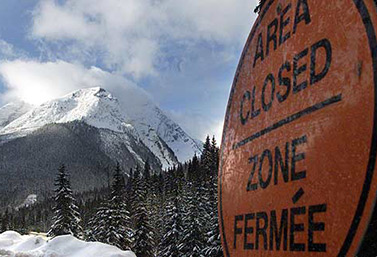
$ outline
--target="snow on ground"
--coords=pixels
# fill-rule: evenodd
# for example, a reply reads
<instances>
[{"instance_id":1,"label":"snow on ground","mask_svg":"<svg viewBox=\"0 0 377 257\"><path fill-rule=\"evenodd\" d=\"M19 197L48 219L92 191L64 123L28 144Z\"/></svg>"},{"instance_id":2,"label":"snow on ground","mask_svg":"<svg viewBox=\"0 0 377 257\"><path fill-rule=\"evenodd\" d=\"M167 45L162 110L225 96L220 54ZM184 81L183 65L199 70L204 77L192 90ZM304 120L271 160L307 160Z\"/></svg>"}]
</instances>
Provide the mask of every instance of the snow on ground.
<instances>
[{"instance_id":1,"label":"snow on ground","mask_svg":"<svg viewBox=\"0 0 377 257\"><path fill-rule=\"evenodd\" d=\"M8 231L0 234L0 256L3 257L136 257L136 255L130 251L122 251L116 247L96 242L86 242L79 240L72 236L67 235L54 238L46 241L43 237L32 235L26 235L22 236L16 232Z\"/></svg>"}]
</instances>

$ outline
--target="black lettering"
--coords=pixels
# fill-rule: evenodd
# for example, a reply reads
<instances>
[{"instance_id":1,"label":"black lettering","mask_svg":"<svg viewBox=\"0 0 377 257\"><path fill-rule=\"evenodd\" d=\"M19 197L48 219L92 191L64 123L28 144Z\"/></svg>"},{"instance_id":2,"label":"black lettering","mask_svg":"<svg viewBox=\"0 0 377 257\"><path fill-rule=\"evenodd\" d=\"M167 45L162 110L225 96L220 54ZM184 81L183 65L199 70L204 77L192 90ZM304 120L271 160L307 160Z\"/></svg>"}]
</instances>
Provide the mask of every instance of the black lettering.
<instances>
[{"instance_id":1,"label":"black lettering","mask_svg":"<svg viewBox=\"0 0 377 257\"><path fill-rule=\"evenodd\" d=\"M276 245L276 250L280 250L281 244L283 239L283 248L285 252L287 249L287 244L288 240L287 236L288 230L288 211L287 209L283 209L282 211L280 225L278 230L276 211L271 211L270 224L270 233L269 250L274 250L274 241Z\"/></svg>"},{"instance_id":2,"label":"black lettering","mask_svg":"<svg viewBox=\"0 0 377 257\"><path fill-rule=\"evenodd\" d=\"M248 222L249 220L253 220L255 218L255 214L253 213L249 214L246 214L245 216L244 231L245 229L244 240L244 250L253 250L254 248L254 244L249 242L248 241L248 236L249 234L253 234L254 230L252 226L250 227L248 226Z\"/></svg>"},{"instance_id":3,"label":"black lettering","mask_svg":"<svg viewBox=\"0 0 377 257\"><path fill-rule=\"evenodd\" d=\"M307 0L298 0L296 9L295 18L293 29L293 34L297 33L296 32L297 27L298 23L299 23L304 20L305 22L305 24L309 24L311 21ZM302 6L303 11L300 15L300 12Z\"/></svg>"},{"instance_id":4,"label":"black lettering","mask_svg":"<svg viewBox=\"0 0 377 257\"><path fill-rule=\"evenodd\" d=\"M268 187L270 183L272 175L272 171L273 163L272 155L270 150L266 149L262 154L260 161L258 176L259 180L259 183L262 189L264 189ZM268 160L268 175L266 180L264 182L262 174L263 162L266 156L267 156Z\"/></svg>"},{"instance_id":5,"label":"black lettering","mask_svg":"<svg viewBox=\"0 0 377 257\"><path fill-rule=\"evenodd\" d=\"M255 249L258 250L259 248L259 239L261 235L263 239L263 244L264 250L267 250L267 234L268 220L268 216L266 212L259 212L257 213L256 226L256 236ZM261 226L260 221L263 220L263 226Z\"/></svg>"},{"instance_id":6,"label":"black lettering","mask_svg":"<svg viewBox=\"0 0 377 257\"><path fill-rule=\"evenodd\" d=\"M233 246L235 250L237 247L237 235L243 234L242 233L242 228L237 227L237 224L238 222L243 220L244 219L243 215L237 215L239 216L235 216L234 227L234 242Z\"/></svg>"},{"instance_id":7,"label":"black lettering","mask_svg":"<svg viewBox=\"0 0 377 257\"><path fill-rule=\"evenodd\" d=\"M272 40L274 49L275 51L277 47L277 35L278 21L276 18L268 25L267 30L267 36L266 53L266 57L269 55L270 43ZM273 32L271 32L271 30L273 27Z\"/></svg>"},{"instance_id":8,"label":"black lettering","mask_svg":"<svg viewBox=\"0 0 377 257\"><path fill-rule=\"evenodd\" d=\"M291 172L291 179L292 181L299 180L305 178L306 178L306 170L300 171L301 172L296 172L296 164L297 162L305 159L305 153L300 153L296 154L296 147L307 142L307 138L306 135L305 135L300 138L292 140L292 153Z\"/></svg>"},{"instance_id":9,"label":"black lettering","mask_svg":"<svg viewBox=\"0 0 377 257\"><path fill-rule=\"evenodd\" d=\"M259 116L259 115L261 111L260 109L255 110L255 102L256 96L255 98L256 92L256 87L253 87L252 96L251 111L251 118L255 118L255 117Z\"/></svg>"},{"instance_id":10,"label":"black lettering","mask_svg":"<svg viewBox=\"0 0 377 257\"><path fill-rule=\"evenodd\" d=\"M310 73L310 84L312 85L316 83L324 78L328 72L331 65L332 57L332 49L331 44L328 39L324 39L314 44L311 48L311 52ZM326 53L326 62L324 67L320 73L316 74L316 62L317 50L320 48L324 48L324 49Z\"/></svg>"},{"instance_id":11,"label":"black lettering","mask_svg":"<svg viewBox=\"0 0 377 257\"><path fill-rule=\"evenodd\" d=\"M274 99L275 89L275 80L274 76L270 73L271 74L268 74L264 82L264 84L262 90L262 107L265 112L267 112L271 107ZM270 99L268 103L266 103L265 98L265 92L268 84L271 84L271 94ZM270 82L272 83L269 83Z\"/></svg>"},{"instance_id":12,"label":"black lettering","mask_svg":"<svg viewBox=\"0 0 377 257\"><path fill-rule=\"evenodd\" d=\"M323 205L319 205L309 206L308 215L308 221L309 219L308 226L308 250L312 252L326 252L326 244L324 243L314 243L314 232L317 231L324 231L325 229L325 223L323 222L314 222L314 214L317 213L326 212L327 208L327 204L321 204Z\"/></svg>"},{"instance_id":13,"label":"black lettering","mask_svg":"<svg viewBox=\"0 0 377 257\"><path fill-rule=\"evenodd\" d=\"M283 37L284 29L290 22L290 17L289 17L285 19L284 15L291 9L291 3L289 3L285 9L281 12L280 17L280 28L279 45L282 45L286 40L290 38L290 32L287 32Z\"/></svg>"},{"instance_id":14,"label":"black lettering","mask_svg":"<svg viewBox=\"0 0 377 257\"><path fill-rule=\"evenodd\" d=\"M275 147L275 156L274 183L276 186L278 183L278 177L279 165L280 163L280 168L282 173L284 182L287 183L289 180L289 145L290 145L287 141L285 149L286 150L285 155L285 159L284 157L285 162L283 162L283 158L279 147Z\"/></svg>"},{"instance_id":15,"label":"black lettering","mask_svg":"<svg viewBox=\"0 0 377 257\"><path fill-rule=\"evenodd\" d=\"M284 70L287 70L289 73L291 69L291 65L289 62L285 62L280 68L278 73L279 85L285 86L286 88L286 90L284 94L282 96L280 92L277 93L277 98L280 103L285 101L287 98L290 92L291 86L291 81L289 77L282 77L282 74Z\"/></svg>"},{"instance_id":16,"label":"black lettering","mask_svg":"<svg viewBox=\"0 0 377 257\"><path fill-rule=\"evenodd\" d=\"M303 232L304 230L304 224L302 223L295 223L295 216L300 215L302 215L306 213L306 207L293 207L295 208L291 208L290 215L290 251L305 251L305 244L303 243L295 243L295 233L298 232Z\"/></svg>"},{"instance_id":17,"label":"black lettering","mask_svg":"<svg viewBox=\"0 0 377 257\"><path fill-rule=\"evenodd\" d=\"M293 62L293 93L297 93L306 88L308 83L307 80L304 81L299 84L297 84L297 77L302 73L307 70L307 66L306 63L299 67L298 66L298 61L304 57L308 54L308 48L307 48L301 52L294 57Z\"/></svg>"},{"instance_id":18,"label":"black lettering","mask_svg":"<svg viewBox=\"0 0 377 257\"><path fill-rule=\"evenodd\" d=\"M248 179L247 187L247 191L253 191L257 189L258 185L257 183L252 183L253 178L256 170L256 166L258 161L258 157L257 155L250 158L249 159L249 163L253 163L253 165L252 170Z\"/></svg>"},{"instance_id":19,"label":"black lettering","mask_svg":"<svg viewBox=\"0 0 377 257\"><path fill-rule=\"evenodd\" d=\"M245 100L250 100L250 92L248 91L246 91L243 96L242 101L241 99L240 110L240 116L241 124L244 125L245 125L249 117L250 113L250 111L247 112L246 116L243 115L243 109Z\"/></svg>"},{"instance_id":20,"label":"black lettering","mask_svg":"<svg viewBox=\"0 0 377 257\"><path fill-rule=\"evenodd\" d=\"M258 41L255 55L254 60L253 67L255 67L256 63L256 62L260 57L262 63L264 59L264 57L263 42L262 33L260 33L258 37Z\"/></svg>"}]
</instances>

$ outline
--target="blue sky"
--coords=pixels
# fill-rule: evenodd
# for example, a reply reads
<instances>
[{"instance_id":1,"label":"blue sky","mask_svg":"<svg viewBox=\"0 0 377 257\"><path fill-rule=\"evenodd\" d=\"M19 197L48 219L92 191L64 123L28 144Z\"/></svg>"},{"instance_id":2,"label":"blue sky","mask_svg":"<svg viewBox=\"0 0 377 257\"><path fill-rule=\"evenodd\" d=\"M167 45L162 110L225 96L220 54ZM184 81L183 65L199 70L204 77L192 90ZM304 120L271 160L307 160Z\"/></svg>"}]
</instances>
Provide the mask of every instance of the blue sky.
<instances>
[{"instance_id":1,"label":"blue sky","mask_svg":"<svg viewBox=\"0 0 377 257\"><path fill-rule=\"evenodd\" d=\"M100 85L121 99L121 83L132 83L137 85L148 93L163 110L175 120L192 136L201 139L207 134L214 134L220 138L223 119L229 91L242 49L255 17L253 10L257 1L241 0L102 0L95 1L89 0L2 0L0 7L0 105L19 99L35 104L55 98L80 88Z\"/></svg>"}]
</instances>

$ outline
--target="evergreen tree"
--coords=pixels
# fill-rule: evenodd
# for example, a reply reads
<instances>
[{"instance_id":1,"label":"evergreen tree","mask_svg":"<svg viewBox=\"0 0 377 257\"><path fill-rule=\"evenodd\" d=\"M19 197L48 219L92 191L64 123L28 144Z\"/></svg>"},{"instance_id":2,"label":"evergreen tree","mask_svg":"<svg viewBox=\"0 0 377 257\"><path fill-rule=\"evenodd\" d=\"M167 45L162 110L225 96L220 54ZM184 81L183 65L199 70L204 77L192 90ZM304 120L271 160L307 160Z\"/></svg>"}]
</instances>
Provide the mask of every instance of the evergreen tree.
<instances>
[{"instance_id":1,"label":"evergreen tree","mask_svg":"<svg viewBox=\"0 0 377 257\"><path fill-rule=\"evenodd\" d=\"M3 232L7 231L9 227L9 213L7 208L5 212L1 217L1 224L0 233Z\"/></svg>"},{"instance_id":2,"label":"evergreen tree","mask_svg":"<svg viewBox=\"0 0 377 257\"><path fill-rule=\"evenodd\" d=\"M113 245L124 250L130 249L132 232L131 227L131 222L127 206L124 199L125 183L119 164L117 164L115 171L112 186L111 195L109 200L104 202L97 212L95 217L90 221L91 232L88 233L88 239Z\"/></svg>"},{"instance_id":3,"label":"evergreen tree","mask_svg":"<svg viewBox=\"0 0 377 257\"><path fill-rule=\"evenodd\" d=\"M163 177L154 172L149 183L150 190L149 191L149 199L147 202L150 215L150 223L153 229L153 238L154 250L157 257L158 246L162 239L163 233L163 218L165 210L164 206L165 202L164 203L163 188Z\"/></svg>"},{"instance_id":4,"label":"evergreen tree","mask_svg":"<svg viewBox=\"0 0 377 257\"><path fill-rule=\"evenodd\" d=\"M198 157L195 153L193 158L189 161L188 166L187 175L188 179L192 181L197 180L203 179L202 178L202 174L200 174L200 162Z\"/></svg>"},{"instance_id":5,"label":"evergreen tree","mask_svg":"<svg viewBox=\"0 0 377 257\"><path fill-rule=\"evenodd\" d=\"M125 250L130 248L140 257L164 256L195 257L218 257L222 256L217 209L217 172L219 160L219 150L215 138L207 136L203 152L199 157L195 154L191 160L170 168L164 172L153 172L147 160L142 168L131 169L126 182L118 164L110 186L100 189L75 195L82 215L82 223L87 229L86 238L91 241L98 241L116 246ZM0 225L7 220L5 227L18 231L39 230L44 231L51 226L52 214L50 210L53 206L50 199L43 202L39 202L33 206L10 211L8 219L0 219ZM56 193L63 191L57 189Z\"/></svg>"},{"instance_id":6,"label":"evergreen tree","mask_svg":"<svg viewBox=\"0 0 377 257\"><path fill-rule=\"evenodd\" d=\"M202 214L204 213L203 206L204 203L202 195L201 188L196 187L190 183L188 189L183 194L186 207L184 214L183 223L184 228L183 232L183 236L179 249L182 253L181 257L204 257L203 252L205 245L205 239L203 229L205 222L203 219L205 218Z\"/></svg>"},{"instance_id":7,"label":"evergreen tree","mask_svg":"<svg viewBox=\"0 0 377 257\"><path fill-rule=\"evenodd\" d=\"M86 240L96 242L100 242L107 243L106 232L107 224L107 220L106 220L109 207L108 205L108 201L105 200L97 210L95 214L90 220L88 224L88 228L85 232L85 234Z\"/></svg>"},{"instance_id":8,"label":"evergreen tree","mask_svg":"<svg viewBox=\"0 0 377 257\"><path fill-rule=\"evenodd\" d=\"M148 160L147 159L144 165L144 176L147 183L150 181L151 175L151 168Z\"/></svg>"},{"instance_id":9,"label":"evergreen tree","mask_svg":"<svg viewBox=\"0 0 377 257\"><path fill-rule=\"evenodd\" d=\"M218 170L219 156L219 150L214 136L213 136L211 141L209 136L207 136L206 140L203 146L203 150L200 161L202 173L203 178L206 180L215 175L217 175Z\"/></svg>"},{"instance_id":10,"label":"evergreen tree","mask_svg":"<svg viewBox=\"0 0 377 257\"><path fill-rule=\"evenodd\" d=\"M57 178L55 181L56 190L55 188L55 204L53 222L54 222L49 231L48 236L54 237L56 236L69 234L79 238L83 237L82 236L82 229L80 225L81 220L79 211L74 197L71 188L69 179L63 164L59 169Z\"/></svg>"},{"instance_id":11,"label":"evergreen tree","mask_svg":"<svg viewBox=\"0 0 377 257\"><path fill-rule=\"evenodd\" d=\"M207 134L206 140L203 146L203 149L201 157L201 166L202 174L201 174L203 179L208 177L209 176L213 173L213 163L212 161L213 157L211 143L210 138Z\"/></svg>"},{"instance_id":12,"label":"evergreen tree","mask_svg":"<svg viewBox=\"0 0 377 257\"><path fill-rule=\"evenodd\" d=\"M147 190L145 180L145 178L141 177L135 171L135 178L134 182L135 190L135 205L136 205L134 217L135 221L135 230L133 238L133 245L132 249L138 257L149 257L154 256L153 235L152 229L149 218L150 216L146 204Z\"/></svg>"},{"instance_id":13,"label":"evergreen tree","mask_svg":"<svg viewBox=\"0 0 377 257\"><path fill-rule=\"evenodd\" d=\"M218 164L219 164L219 149L216 142L215 138L213 135L209 150L210 154L209 160L207 161L210 172L209 177L207 181L205 181L206 185L204 186L207 202L207 203L204 207L206 211L205 215L206 215L207 226L206 227L206 246L204 250L204 255L207 256L214 256L212 257L222 256L222 248L221 244L219 227L218 222L218 213L217 208L218 204L217 195Z\"/></svg>"},{"instance_id":14,"label":"evergreen tree","mask_svg":"<svg viewBox=\"0 0 377 257\"><path fill-rule=\"evenodd\" d=\"M208 189L209 194L208 199L209 199L208 203L208 207L209 207L206 220L209 222L210 226L208 227L207 236L208 234L206 247L204 249L204 255L208 257L222 257L223 255L219 226L218 221L218 212L217 205L218 207L217 184L217 176L214 176L212 179Z\"/></svg>"},{"instance_id":15,"label":"evergreen tree","mask_svg":"<svg viewBox=\"0 0 377 257\"><path fill-rule=\"evenodd\" d=\"M166 209L164 217L164 224L163 231L164 229L164 234L160 243L159 248L159 256L168 257L172 257L181 256L181 252L179 246L182 240L183 234L182 211L182 201L178 187L178 185L173 185L169 193L168 191L169 197L165 209ZM172 182L170 178L169 184Z\"/></svg>"},{"instance_id":16,"label":"evergreen tree","mask_svg":"<svg viewBox=\"0 0 377 257\"><path fill-rule=\"evenodd\" d=\"M129 211L129 216L131 217L133 216L132 209L133 211L134 201L134 179L134 173L132 167L129 172L126 186L125 193L125 197L127 209L128 213Z\"/></svg>"},{"instance_id":17,"label":"evergreen tree","mask_svg":"<svg viewBox=\"0 0 377 257\"><path fill-rule=\"evenodd\" d=\"M213 175L217 175L218 174L219 164L219 148L217 147L217 143L215 137L213 136L211 144L212 162Z\"/></svg>"}]
</instances>

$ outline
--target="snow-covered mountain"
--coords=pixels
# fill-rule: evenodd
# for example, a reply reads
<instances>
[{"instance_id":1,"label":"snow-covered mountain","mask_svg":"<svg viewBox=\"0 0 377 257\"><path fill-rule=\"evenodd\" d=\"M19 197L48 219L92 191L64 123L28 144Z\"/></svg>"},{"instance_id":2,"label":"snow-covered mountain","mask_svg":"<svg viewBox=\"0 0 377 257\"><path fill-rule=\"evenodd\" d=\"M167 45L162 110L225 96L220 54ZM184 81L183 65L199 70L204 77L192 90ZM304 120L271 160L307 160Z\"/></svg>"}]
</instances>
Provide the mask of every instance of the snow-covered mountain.
<instances>
[{"instance_id":1,"label":"snow-covered mountain","mask_svg":"<svg viewBox=\"0 0 377 257\"><path fill-rule=\"evenodd\" d=\"M32 108L32 106L24 102L20 101L16 101L11 103L10 103L0 108L0 130L3 126L4 127L10 123L24 114Z\"/></svg>"},{"instance_id":2,"label":"snow-covered mountain","mask_svg":"<svg viewBox=\"0 0 377 257\"><path fill-rule=\"evenodd\" d=\"M99 87L78 90L56 99L44 103L38 106L33 106L20 102L10 103L0 109L0 204L19 206L28 195L35 194L39 196L48 195L53 188L56 171L60 164L65 164L71 176L72 185L78 192L82 192L106 186L110 183L109 178L116 164L120 164L122 170L126 172L137 165L142 166L148 160L153 170L157 171L187 160L195 154L202 152L199 144L188 135L173 121L158 108L146 93L134 87L130 86L124 89L117 98L107 91Z\"/></svg>"},{"instance_id":3,"label":"snow-covered mountain","mask_svg":"<svg viewBox=\"0 0 377 257\"><path fill-rule=\"evenodd\" d=\"M116 133L117 140L114 140L114 136L107 136L109 145L115 144L120 140L127 141L127 138L132 137L141 140L159 160L163 168L177 164L178 161L183 162L190 158L196 153L200 153L201 149L196 142L189 136L173 121L160 110L149 98L138 91L136 97L134 88L127 92L128 96L122 98L123 102L119 100L110 93L99 87L83 89L71 93L60 98L49 101L39 106L32 107L24 103L12 103L5 106L0 109L0 139L4 142L17 138L24 137L48 124L62 123L66 123L74 121L80 121L99 129L111 131ZM133 151L130 146L128 150Z\"/></svg>"},{"instance_id":4,"label":"snow-covered mountain","mask_svg":"<svg viewBox=\"0 0 377 257\"><path fill-rule=\"evenodd\" d=\"M45 103L30 110L11 122L0 130L0 135L6 135L11 139L17 137L24 136L37 129L45 125L53 123L65 123L73 121L83 121L89 125L99 128L109 129L118 132L128 132L133 130L132 125L126 123L127 117L119 109L118 100L112 97L112 95L100 88L91 88L77 91L65 96Z\"/></svg>"}]
</instances>

